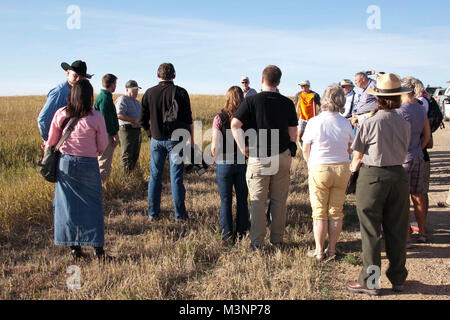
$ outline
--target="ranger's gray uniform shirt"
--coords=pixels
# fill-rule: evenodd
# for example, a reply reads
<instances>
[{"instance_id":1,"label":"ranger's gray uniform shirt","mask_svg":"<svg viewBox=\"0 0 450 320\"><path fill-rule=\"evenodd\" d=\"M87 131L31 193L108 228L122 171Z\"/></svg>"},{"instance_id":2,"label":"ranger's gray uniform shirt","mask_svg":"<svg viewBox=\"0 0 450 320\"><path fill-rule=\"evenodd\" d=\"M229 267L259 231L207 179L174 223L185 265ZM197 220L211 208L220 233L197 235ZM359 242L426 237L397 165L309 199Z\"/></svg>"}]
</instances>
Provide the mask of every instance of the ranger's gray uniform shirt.
<instances>
[{"instance_id":1,"label":"ranger's gray uniform shirt","mask_svg":"<svg viewBox=\"0 0 450 320\"><path fill-rule=\"evenodd\" d=\"M123 115L134 119L138 119L139 120L141 116L141 106L140 102L129 97L125 95L118 98L115 105L116 106L117 114ZM120 126L128 124L131 124L134 128L138 128L142 127L138 124L123 121L119 119L119 124Z\"/></svg>"},{"instance_id":2,"label":"ranger's gray uniform shirt","mask_svg":"<svg viewBox=\"0 0 450 320\"><path fill-rule=\"evenodd\" d=\"M352 150L363 153L362 163L367 166L372 166L379 167L403 165L407 153L411 135L410 124L395 112L395 110L388 111L384 110L380 110L372 117L362 123L353 143Z\"/></svg>"}]
</instances>

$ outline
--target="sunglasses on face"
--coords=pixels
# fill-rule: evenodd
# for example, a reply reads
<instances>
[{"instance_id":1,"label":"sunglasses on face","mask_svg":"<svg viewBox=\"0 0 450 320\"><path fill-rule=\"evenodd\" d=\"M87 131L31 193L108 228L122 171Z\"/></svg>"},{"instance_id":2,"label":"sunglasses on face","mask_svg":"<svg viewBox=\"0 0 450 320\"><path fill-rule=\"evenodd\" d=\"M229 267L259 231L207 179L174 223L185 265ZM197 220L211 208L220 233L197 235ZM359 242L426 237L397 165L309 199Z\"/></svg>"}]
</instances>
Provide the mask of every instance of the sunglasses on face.
<instances>
[{"instance_id":1,"label":"sunglasses on face","mask_svg":"<svg viewBox=\"0 0 450 320\"><path fill-rule=\"evenodd\" d=\"M248 82L240 82L243 84L248 84Z\"/></svg>"}]
</instances>

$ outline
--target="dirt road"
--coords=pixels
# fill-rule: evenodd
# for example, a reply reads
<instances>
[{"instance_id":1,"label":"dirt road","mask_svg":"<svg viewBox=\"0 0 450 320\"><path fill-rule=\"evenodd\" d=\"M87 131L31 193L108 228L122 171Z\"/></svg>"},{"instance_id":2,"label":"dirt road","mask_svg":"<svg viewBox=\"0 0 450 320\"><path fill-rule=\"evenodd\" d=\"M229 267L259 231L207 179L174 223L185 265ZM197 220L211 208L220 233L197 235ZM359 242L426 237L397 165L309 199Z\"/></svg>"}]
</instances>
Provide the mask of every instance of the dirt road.
<instances>
[{"instance_id":1,"label":"dirt road","mask_svg":"<svg viewBox=\"0 0 450 320\"><path fill-rule=\"evenodd\" d=\"M364 295L353 294L345 290L342 285L343 299L387 299L391 300L400 299L438 300L445 299L450 299L450 209L437 207L437 203L446 200L450 185L450 123L446 122L447 128L439 129L433 134L434 140L434 147L430 150L431 166L431 176L429 197L430 203L427 221L427 230L429 243L423 244L414 243L414 248L407 250L407 268L409 273L404 292L400 294L396 294L390 290L391 285L385 274L388 262L384 251L382 255L382 275L381 279L382 293L380 297L371 297ZM356 280L362 266L354 266L342 262L338 267L343 270L338 280L343 284L347 280ZM354 233L354 241L360 239L359 233ZM412 206L411 208L411 220L415 221Z\"/></svg>"}]
</instances>

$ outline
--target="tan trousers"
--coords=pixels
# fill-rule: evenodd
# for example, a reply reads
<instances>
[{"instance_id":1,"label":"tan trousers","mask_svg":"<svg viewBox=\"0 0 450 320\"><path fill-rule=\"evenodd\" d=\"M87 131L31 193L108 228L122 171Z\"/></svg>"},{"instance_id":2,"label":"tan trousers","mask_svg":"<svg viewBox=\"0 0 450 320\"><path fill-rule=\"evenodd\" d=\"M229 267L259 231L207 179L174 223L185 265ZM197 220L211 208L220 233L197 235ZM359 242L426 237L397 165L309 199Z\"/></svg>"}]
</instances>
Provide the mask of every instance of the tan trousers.
<instances>
[{"instance_id":1,"label":"tan trousers","mask_svg":"<svg viewBox=\"0 0 450 320\"><path fill-rule=\"evenodd\" d=\"M111 136L108 137L109 143L107 147L101 156L98 157L99 166L101 177L102 182L104 182L109 179L111 172L113 156L116 146L113 145L113 140Z\"/></svg>"},{"instance_id":2,"label":"tan trousers","mask_svg":"<svg viewBox=\"0 0 450 320\"><path fill-rule=\"evenodd\" d=\"M346 197L345 192L351 173L349 167L349 163L344 162L342 163L315 165L309 169L309 178L308 176L310 199L313 215L312 213L313 220L339 220L343 219L343 207Z\"/></svg>"},{"instance_id":3,"label":"tan trousers","mask_svg":"<svg viewBox=\"0 0 450 320\"><path fill-rule=\"evenodd\" d=\"M290 179L291 156L288 150L279 155L268 158L250 158L248 162L246 177L250 199L250 217L251 221L250 236L252 246L260 246L264 243L264 239L266 234L266 209L268 196L270 198L272 221L270 227L270 243L277 244L282 242L285 229L286 217L286 203L289 189Z\"/></svg>"}]
</instances>

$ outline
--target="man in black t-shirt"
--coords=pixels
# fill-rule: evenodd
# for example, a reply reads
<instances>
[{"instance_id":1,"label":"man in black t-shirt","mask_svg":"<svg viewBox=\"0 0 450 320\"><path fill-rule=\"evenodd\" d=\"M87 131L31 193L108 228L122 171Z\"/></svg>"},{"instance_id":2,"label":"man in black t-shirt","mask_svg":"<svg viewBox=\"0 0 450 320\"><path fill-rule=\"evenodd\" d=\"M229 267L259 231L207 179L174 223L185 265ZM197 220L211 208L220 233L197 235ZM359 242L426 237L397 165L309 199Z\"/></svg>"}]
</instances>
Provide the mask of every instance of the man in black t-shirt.
<instances>
[{"instance_id":1,"label":"man in black t-shirt","mask_svg":"<svg viewBox=\"0 0 450 320\"><path fill-rule=\"evenodd\" d=\"M235 113L231 125L233 135L240 150L249 157L246 176L250 196L251 206L250 210L251 218L250 238L252 247L262 247L266 231L266 208L267 198L270 197L272 218L270 240L271 244L281 244L283 239L286 217L286 202L289 188L291 157L295 156L297 147L296 138L298 122L293 102L276 91L281 79L281 70L277 67L272 65L265 68L262 75L263 79L262 92L258 94L245 99ZM245 137L249 137L249 146L245 147Z\"/></svg>"}]
</instances>

